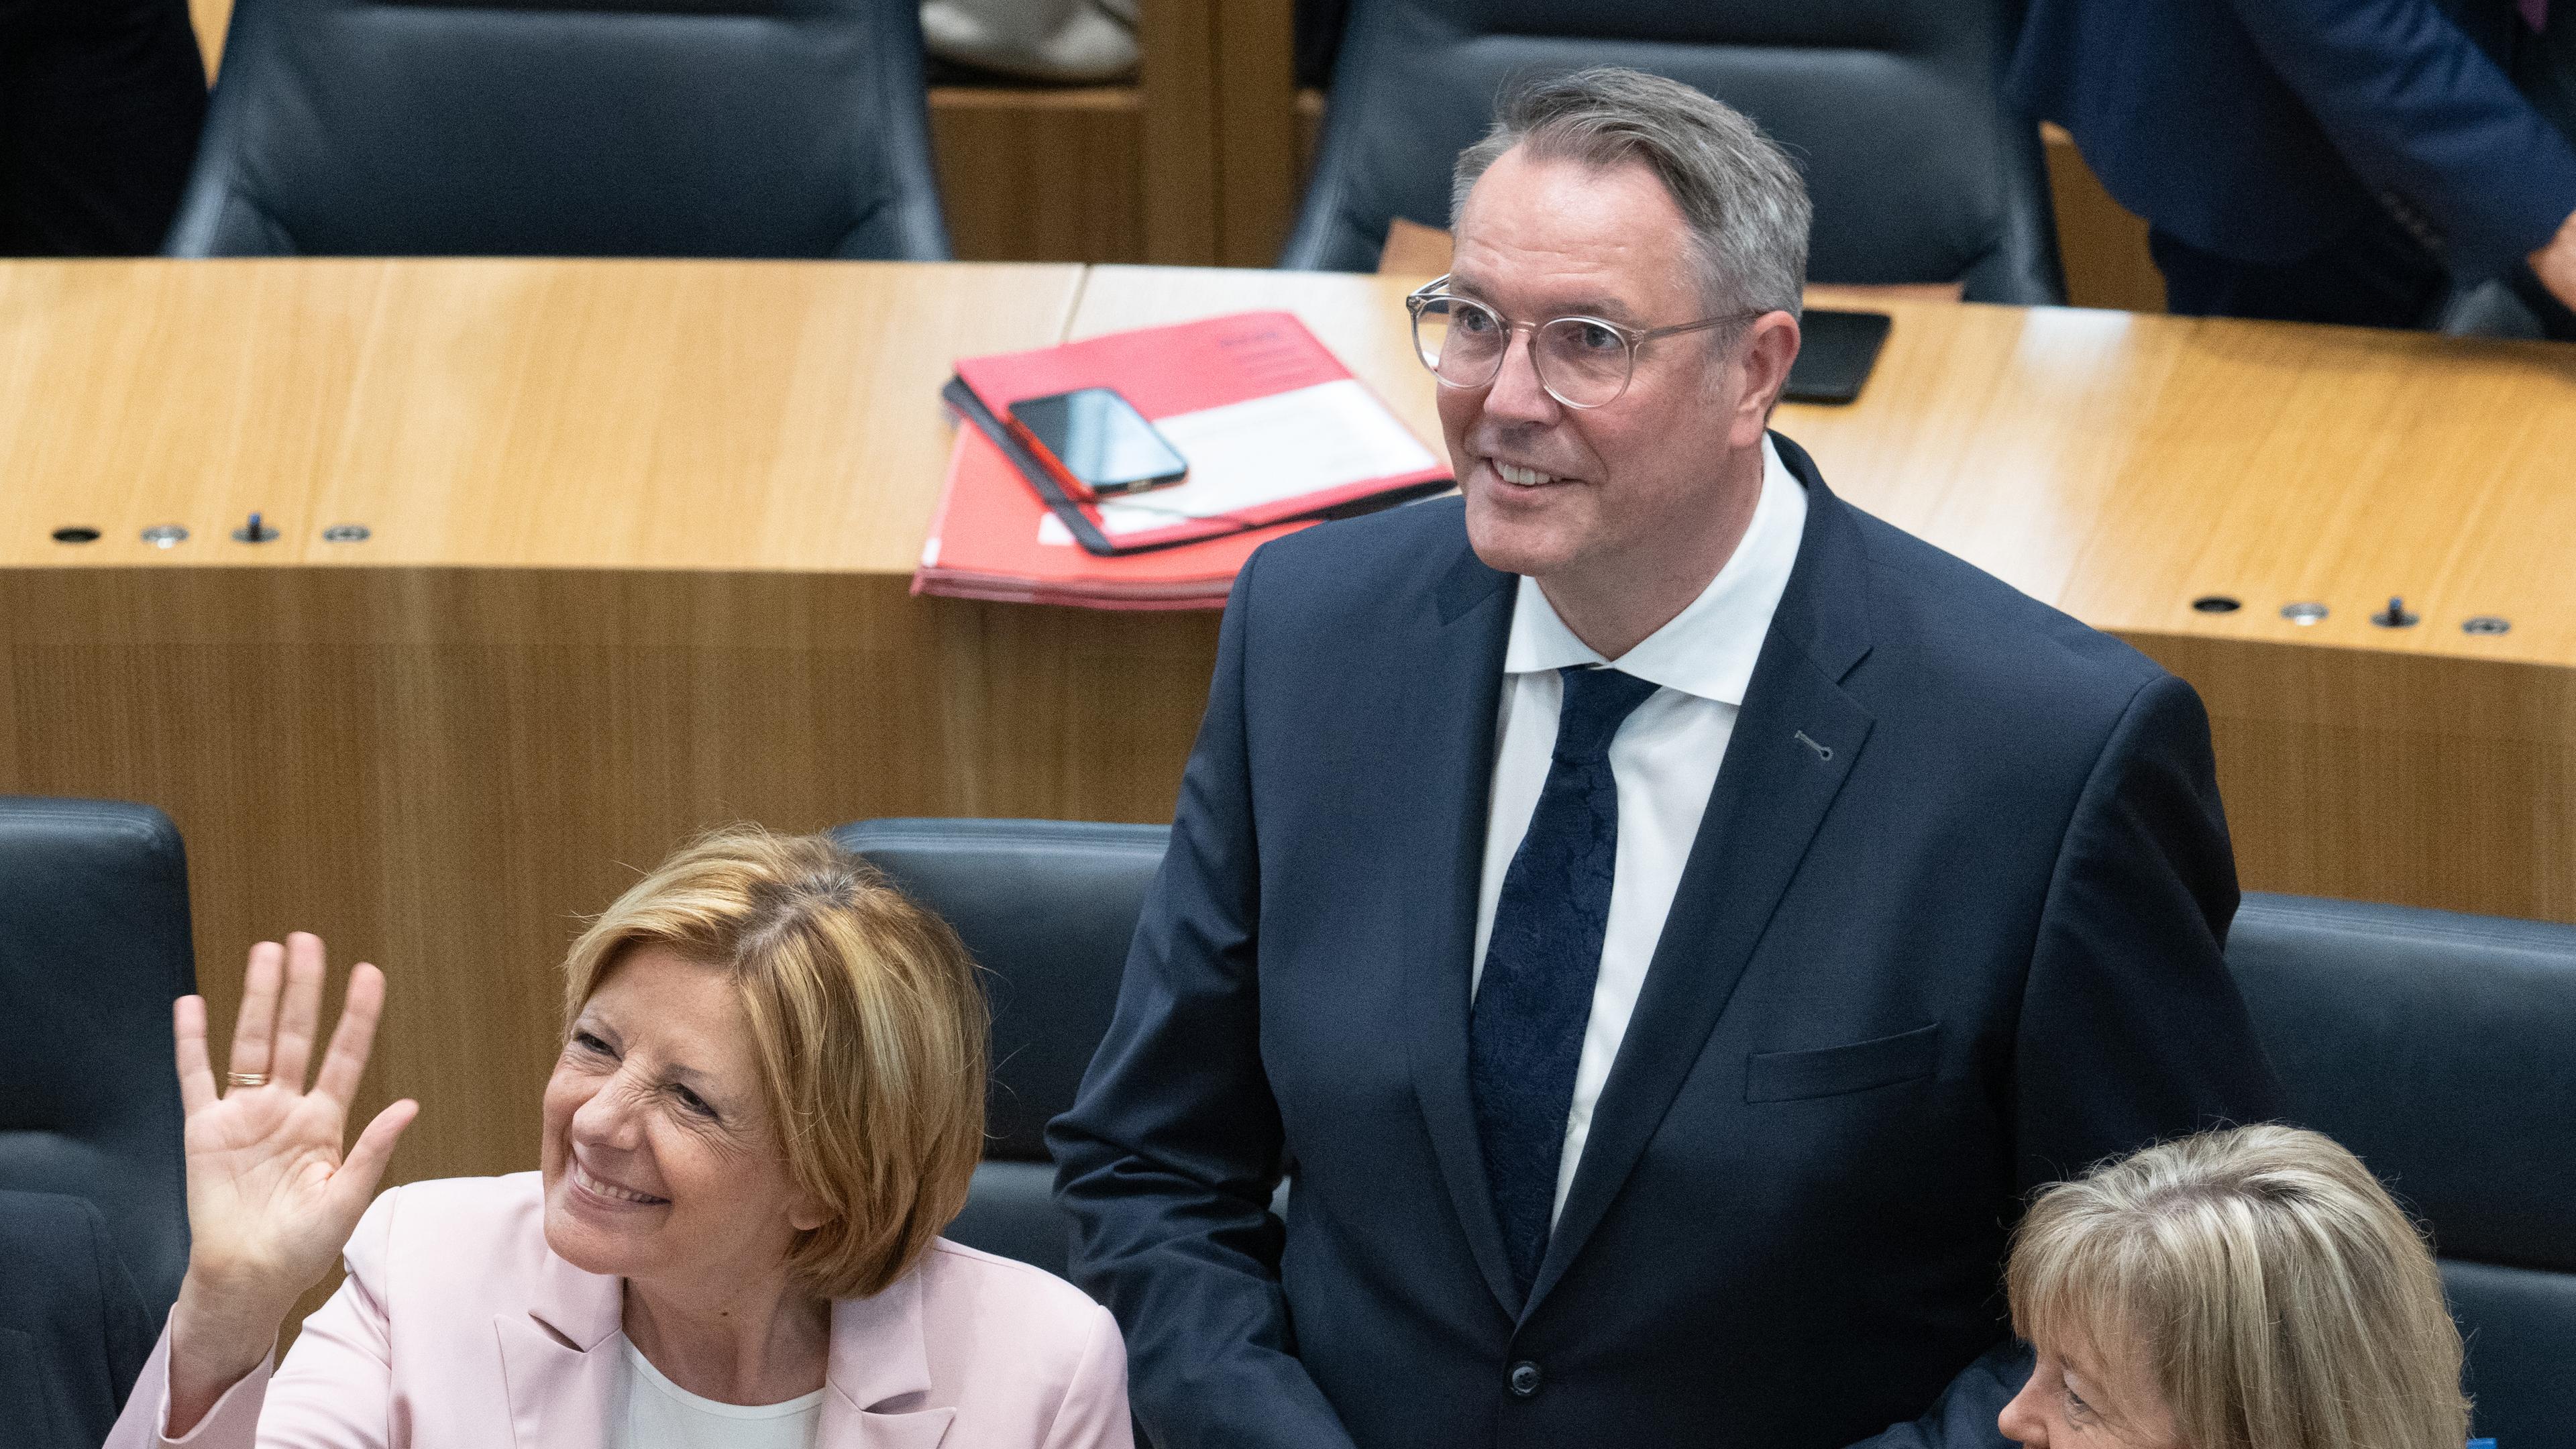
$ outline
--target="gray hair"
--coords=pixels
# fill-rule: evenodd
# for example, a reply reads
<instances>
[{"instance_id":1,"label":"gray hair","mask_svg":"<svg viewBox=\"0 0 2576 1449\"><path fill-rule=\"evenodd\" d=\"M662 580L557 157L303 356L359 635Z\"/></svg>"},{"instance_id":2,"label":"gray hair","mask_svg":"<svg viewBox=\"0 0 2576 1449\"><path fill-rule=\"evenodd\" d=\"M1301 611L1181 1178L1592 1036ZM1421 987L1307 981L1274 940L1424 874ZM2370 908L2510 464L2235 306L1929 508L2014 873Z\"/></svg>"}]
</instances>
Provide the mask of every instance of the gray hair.
<instances>
[{"instance_id":1,"label":"gray hair","mask_svg":"<svg viewBox=\"0 0 2576 1449\"><path fill-rule=\"evenodd\" d=\"M1685 84L1630 68L1592 67L1522 85L1507 94L1487 135L1459 155L1453 176L1452 231L1475 183L1507 150L1525 145L1533 159L1566 159L1597 168L1641 160L1657 174L1688 224L1702 289L1712 315L1738 311L1800 311L1812 209L1803 183L1791 159L1745 115Z\"/></svg>"}]
</instances>

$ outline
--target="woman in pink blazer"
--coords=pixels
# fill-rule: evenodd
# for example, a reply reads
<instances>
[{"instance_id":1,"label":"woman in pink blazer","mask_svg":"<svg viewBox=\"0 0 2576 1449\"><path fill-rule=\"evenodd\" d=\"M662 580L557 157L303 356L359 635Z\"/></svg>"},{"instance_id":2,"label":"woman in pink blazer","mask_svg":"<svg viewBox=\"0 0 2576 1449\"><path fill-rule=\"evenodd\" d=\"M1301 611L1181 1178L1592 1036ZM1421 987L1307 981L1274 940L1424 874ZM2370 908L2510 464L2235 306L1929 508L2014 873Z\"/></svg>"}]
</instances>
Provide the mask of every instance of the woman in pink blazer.
<instances>
[{"instance_id":1,"label":"woman in pink blazer","mask_svg":"<svg viewBox=\"0 0 2576 1449\"><path fill-rule=\"evenodd\" d=\"M986 1021L971 962L951 931L826 840L736 829L687 847L608 910L570 952L565 1050L545 1089L540 1172L418 1183L368 1199L414 1103L385 1108L342 1159L346 1108L365 1066L383 999L383 974L362 963L310 1091L305 1090L324 973L322 943L302 933L252 950L224 1092L210 1071L203 1001L187 996L176 1007L193 1248L178 1304L109 1442L312 1449L696 1449L1130 1449L1122 1342L1108 1313L1050 1274L938 1239L963 1202L982 1138ZM286 1314L339 1255L349 1275L272 1372L273 1345Z\"/></svg>"}]
</instances>

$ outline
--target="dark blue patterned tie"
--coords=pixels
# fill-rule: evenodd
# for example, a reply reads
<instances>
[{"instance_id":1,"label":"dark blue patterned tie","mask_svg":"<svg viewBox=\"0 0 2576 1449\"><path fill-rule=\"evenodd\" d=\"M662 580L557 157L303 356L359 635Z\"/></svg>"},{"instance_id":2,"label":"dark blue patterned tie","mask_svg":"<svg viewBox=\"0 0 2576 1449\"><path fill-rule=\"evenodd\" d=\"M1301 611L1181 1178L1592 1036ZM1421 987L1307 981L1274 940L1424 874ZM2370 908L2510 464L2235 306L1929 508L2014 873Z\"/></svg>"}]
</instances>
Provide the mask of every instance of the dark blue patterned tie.
<instances>
[{"instance_id":1,"label":"dark blue patterned tie","mask_svg":"<svg viewBox=\"0 0 2576 1449\"><path fill-rule=\"evenodd\" d=\"M1470 1083L1490 1186L1515 1278L1526 1296L1546 1251L1575 1076L1599 968L1616 864L1618 801L1608 750L1621 722L1659 686L1609 668L1560 669L1564 691L1552 761L1532 819L1503 879L1471 1015Z\"/></svg>"}]
</instances>

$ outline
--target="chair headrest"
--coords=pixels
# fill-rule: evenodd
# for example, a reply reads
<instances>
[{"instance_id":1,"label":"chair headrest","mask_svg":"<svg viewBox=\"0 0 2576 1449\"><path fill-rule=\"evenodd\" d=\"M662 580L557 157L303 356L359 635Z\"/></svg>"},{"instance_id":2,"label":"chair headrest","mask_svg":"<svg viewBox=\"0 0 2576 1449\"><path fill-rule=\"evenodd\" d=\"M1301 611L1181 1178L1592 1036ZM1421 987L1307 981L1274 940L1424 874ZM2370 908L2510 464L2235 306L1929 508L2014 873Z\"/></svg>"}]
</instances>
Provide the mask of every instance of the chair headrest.
<instances>
[{"instance_id":1,"label":"chair headrest","mask_svg":"<svg viewBox=\"0 0 2576 1449\"><path fill-rule=\"evenodd\" d=\"M2332 1135L2355 1151L2410 1209L2430 1221L2443 1256L2576 1273L2576 927L2289 896L2247 894L2230 936L2228 957L2297 1121Z\"/></svg>"},{"instance_id":2,"label":"chair headrest","mask_svg":"<svg viewBox=\"0 0 2576 1449\"><path fill-rule=\"evenodd\" d=\"M988 1157L1047 1161L1042 1132L1048 1120L1068 1109L1113 1013L1129 947L1145 897L1168 843L1168 827L1025 820L888 819L848 825L831 832L840 843L874 863L919 904L949 920L984 971L992 1008L993 1091L988 1108Z\"/></svg>"},{"instance_id":3,"label":"chair headrest","mask_svg":"<svg viewBox=\"0 0 2576 1449\"><path fill-rule=\"evenodd\" d=\"M181 1124L171 1033L171 1002L195 989L184 852L175 826L156 808L119 802L0 797L0 1187L83 1196L101 1209L149 1307L158 1314L175 1298L187 1251Z\"/></svg>"}]
</instances>

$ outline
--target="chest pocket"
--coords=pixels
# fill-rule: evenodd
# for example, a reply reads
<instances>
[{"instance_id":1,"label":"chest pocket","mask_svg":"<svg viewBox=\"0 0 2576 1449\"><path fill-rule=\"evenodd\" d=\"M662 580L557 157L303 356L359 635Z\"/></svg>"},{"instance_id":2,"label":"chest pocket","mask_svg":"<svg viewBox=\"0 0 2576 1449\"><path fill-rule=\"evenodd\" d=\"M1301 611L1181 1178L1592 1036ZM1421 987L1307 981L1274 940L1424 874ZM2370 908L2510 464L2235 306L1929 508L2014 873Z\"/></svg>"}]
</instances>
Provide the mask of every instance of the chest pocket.
<instances>
[{"instance_id":1,"label":"chest pocket","mask_svg":"<svg viewBox=\"0 0 2576 1449\"><path fill-rule=\"evenodd\" d=\"M1754 1054L1748 1059L1744 1101L1751 1103L1790 1101L1854 1093L1929 1077L1937 1065L1940 1025L1935 1023L1895 1035L1819 1049Z\"/></svg>"}]
</instances>

